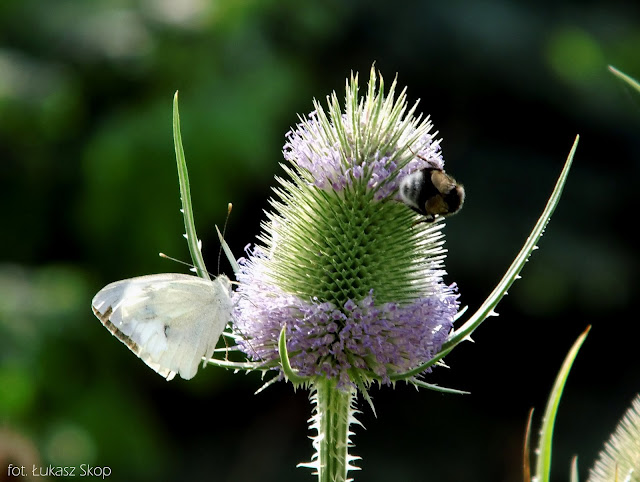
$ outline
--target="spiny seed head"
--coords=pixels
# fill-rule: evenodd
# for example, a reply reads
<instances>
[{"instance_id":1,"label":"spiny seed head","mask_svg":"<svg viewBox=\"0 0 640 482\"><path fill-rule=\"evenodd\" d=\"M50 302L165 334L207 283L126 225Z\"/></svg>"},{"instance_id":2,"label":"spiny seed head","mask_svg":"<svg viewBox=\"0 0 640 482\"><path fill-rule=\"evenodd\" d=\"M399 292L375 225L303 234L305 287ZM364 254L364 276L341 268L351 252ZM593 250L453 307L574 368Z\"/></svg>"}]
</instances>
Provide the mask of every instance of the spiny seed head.
<instances>
[{"instance_id":1,"label":"spiny seed head","mask_svg":"<svg viewBox=\"0 0 640 482\"><path fill-rule=\"evenodd\" d=\"M314 100L315 110L286 135L283 169L288 177L280 178L258 244L240 261L239 288L236 292L236 328L243 338L238 344L253 360L278 361L278 335L286 322L287 347L292 367L301 375L336 378L342 386L352 385L354 370L359 370L359 380L389 382L389 375L408 370L428 361L439 349L451 329L458 305L455 285L444 285L442 219L427 224L398 198L398 188L401 178L426 167L443 168L440 141L435 139L430 120L414 116L416 105L408 109L404 89L397 97L395 80L385 95L383 79L372 69L366 96L358 97L358 75L352 76L347 83L344 110L335 93L327 97L327 110Z\"/></svg>"}]
</instances>

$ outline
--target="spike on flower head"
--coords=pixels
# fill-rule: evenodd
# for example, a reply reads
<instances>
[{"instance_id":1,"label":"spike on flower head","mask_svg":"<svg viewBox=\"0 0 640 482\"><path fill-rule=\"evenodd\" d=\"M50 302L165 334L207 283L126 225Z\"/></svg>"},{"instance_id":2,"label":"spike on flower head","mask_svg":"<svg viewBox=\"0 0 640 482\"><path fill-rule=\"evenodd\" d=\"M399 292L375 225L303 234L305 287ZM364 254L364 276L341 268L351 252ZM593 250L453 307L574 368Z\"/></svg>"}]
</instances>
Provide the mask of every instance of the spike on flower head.
<instances>
[{"instance_id":1,"label":"spike on flower head","mask_svg":"<svg viewBox=\"0 0 640 482\"><path fill-rule=\"evenodd\" d=\"M236 328L245 340L238 344L253 360L278 361L278 335L286 323L287 347L292 367L302 376L337 379L339 386L354 386L354 380L390 382L390 375L417 367L437 353L451 329L458 306L456 288L443 282L445 253L441 219L426 224L401 201L397 193L401 178L425 167L440 169L444 166L439 142L430 120L414 116L416 105L408 109L405 90L396 96L395 80L385 94L383 79L372 70L366 95L359 97L357 74L347 82L344 109L340 105L335 93L327 97L327 108L314 101L315 110L286 135L283 166L288 178L281 178L258 244L247 252L247 257L240 261L239 288L236 292Z\"/></svg>"}]
</instances>

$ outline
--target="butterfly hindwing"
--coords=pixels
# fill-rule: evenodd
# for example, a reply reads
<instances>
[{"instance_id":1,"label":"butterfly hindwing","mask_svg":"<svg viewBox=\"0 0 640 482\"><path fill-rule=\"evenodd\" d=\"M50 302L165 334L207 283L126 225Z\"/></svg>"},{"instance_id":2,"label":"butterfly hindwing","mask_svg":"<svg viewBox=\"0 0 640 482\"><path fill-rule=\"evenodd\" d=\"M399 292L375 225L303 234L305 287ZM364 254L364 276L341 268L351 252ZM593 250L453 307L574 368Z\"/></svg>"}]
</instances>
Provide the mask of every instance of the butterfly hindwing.
<instances>
[{"instance_id":1,"label":"butterfly hindwing","mask_svg":"<svg viewBox=\"0 0 640 482\"><path fill-rule=\"evenodd\" d=\"M158 373L169 380L179 373L182 378L189 379L194 376L203 357L210 358L222 332L232 317L231 286L229 279L224 274L213 280L206 280L190 275L166 273L139 277L111 283L97 293L92 302L93 311L105 326L147 364Z\"/></svg>"}]
</instances>

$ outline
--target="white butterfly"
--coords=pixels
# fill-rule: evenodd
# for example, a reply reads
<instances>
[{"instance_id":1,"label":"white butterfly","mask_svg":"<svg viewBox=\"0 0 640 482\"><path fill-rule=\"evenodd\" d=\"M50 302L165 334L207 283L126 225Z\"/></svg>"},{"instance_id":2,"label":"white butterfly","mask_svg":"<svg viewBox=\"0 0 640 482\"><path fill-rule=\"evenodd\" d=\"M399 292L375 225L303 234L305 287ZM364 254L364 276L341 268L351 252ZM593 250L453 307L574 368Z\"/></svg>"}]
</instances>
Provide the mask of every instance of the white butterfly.
<instances>
[{"instance_id":1,"label":"white butterfly","mask_svg":"<svg viewBox=\"0 0 640 482\"><path fill-rule=\"evenodd\" d=\"M228 277L221 275L213 280L207 280L194 276L182 274L165 273L138 277L111 283L98 292L92 300L92 307L95 314L110 332L126 345L150 367L169 381L178 373L184 379L190 379L196 374L199 362L204 358L210 358L225 327L232 319L231 283Z\"/></svg>"}]
</instances>

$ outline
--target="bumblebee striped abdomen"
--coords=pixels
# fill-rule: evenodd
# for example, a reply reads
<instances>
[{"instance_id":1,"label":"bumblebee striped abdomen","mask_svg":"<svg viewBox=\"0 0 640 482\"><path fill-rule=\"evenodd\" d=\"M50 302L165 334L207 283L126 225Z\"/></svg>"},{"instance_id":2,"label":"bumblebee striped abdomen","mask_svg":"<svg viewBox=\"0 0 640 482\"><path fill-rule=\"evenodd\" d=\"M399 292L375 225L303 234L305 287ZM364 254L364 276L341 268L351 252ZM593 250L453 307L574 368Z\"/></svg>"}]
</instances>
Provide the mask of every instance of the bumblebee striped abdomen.
<instances>
[{"instance_id":1,"label":"bumblebee striped abdomen","mask_svg":"<svg viewBox=\"0 0 640 482\"><path fill-rule=\"evenodd\" d=\"M405 204L418 213L425 216L428 223L434 221L436 216L448 216L454 214L460 210L464 202L465 194L464 187L457 182L443 170L434 168L425 168L407 175L400 181L399 190L400 197Z\"/></svg>"}]
</instances>

